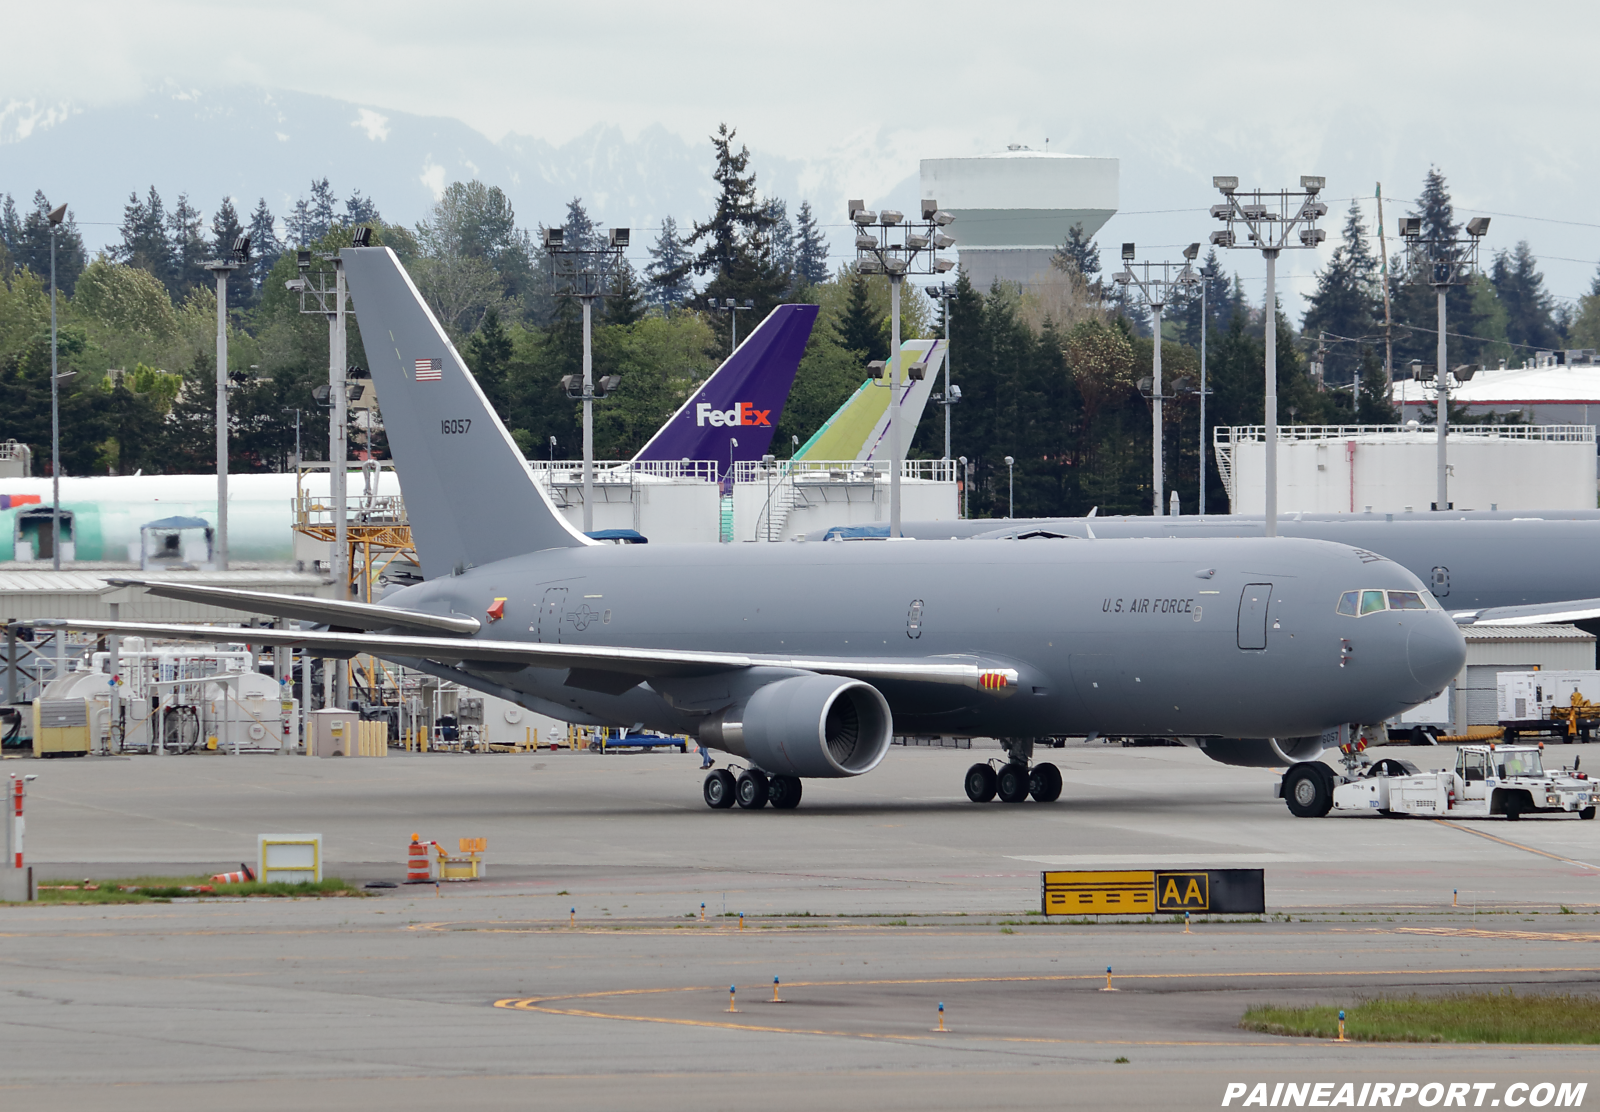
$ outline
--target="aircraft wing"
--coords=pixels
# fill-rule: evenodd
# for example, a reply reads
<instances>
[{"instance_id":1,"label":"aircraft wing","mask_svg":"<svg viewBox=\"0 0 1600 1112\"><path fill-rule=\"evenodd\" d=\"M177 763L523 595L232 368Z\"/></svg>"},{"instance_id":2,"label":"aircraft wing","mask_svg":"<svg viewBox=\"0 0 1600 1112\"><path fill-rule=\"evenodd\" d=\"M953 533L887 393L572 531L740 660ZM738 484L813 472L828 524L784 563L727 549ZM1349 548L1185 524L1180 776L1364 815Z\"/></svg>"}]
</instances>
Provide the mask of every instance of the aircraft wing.
<instances>
[{"instance_id":1,"label":"aircraft wing","mask_svg":"<svg viewBox=\"0 0 1600 1112\"><path fill-rule=\"evenodd\" d=\"M1600 599L1565 600L1551 603L1489 608L1481 610L1452 612L1451 617L1460 626L1517 626L1539 624L1560 624L1600 618Z\"/></svg>"},{"instance_id":2,"label":"aircraft wing","mask_svg":"<svg viewBox=\"0 0 1600 1112\"><path fill-rule=\"evenodd\" d=\"M648 678L701 675L718 671L762 667L789 668L869 680L894 680L945 684L1001 691L1018 683L1014 669L983 666L973 657L932 657L919 660L813 657L584 645L403 635L67 619L32 622L38 627L179 640L305 647L309 652L337 656L367 654L387 658L417 658L449 663L519 664L532 667L561 668Z\"/></svg>"},{"instance_id":3,"label":"aircraft wing","mask_svg":"<svg viewBox=\"0 0 1600 1112\"><path fill-rule=\"evenodd\" d=\"M381 605L221 587L133 579L113 578L106 581L116 586L137 586L156 596L224 607L248 613L261 613L308 622L360 629L405 629L424 634L446 633L465 636L477 633L482 624L475 618L461 615L441 616Z\"/></svg>"}]
</instances>

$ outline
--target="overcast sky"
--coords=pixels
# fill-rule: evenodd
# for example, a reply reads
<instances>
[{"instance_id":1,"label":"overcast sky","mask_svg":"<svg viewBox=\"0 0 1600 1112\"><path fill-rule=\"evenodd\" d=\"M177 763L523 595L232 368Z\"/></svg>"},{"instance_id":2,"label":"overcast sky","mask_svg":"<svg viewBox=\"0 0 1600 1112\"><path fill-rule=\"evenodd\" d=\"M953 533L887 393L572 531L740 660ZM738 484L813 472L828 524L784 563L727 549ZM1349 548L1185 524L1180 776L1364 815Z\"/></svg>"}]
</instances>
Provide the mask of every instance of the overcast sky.
<instances>
[{"instance_id":1,"label":"overcast sky","mask_svg":"<svg viewBox=\"0 0 1600 1112\"><path fill-rule=\"evenodd\" d=\"M164 85L221 88L232 82L324 94L375 107L458 118L495 140L511 132L562 142L601 122L634 132L653 122L696 142L727 119L752 147L804 163L801 183L845 183L870 201L916 174L918 159L997 150L1009 143L1122 158L1122 211L1101 238L1161 245L1205 237L1212 173L1237 173L1246 185L1289 186L1303 173L1325 173L1336 214L1350 196L1370 197L1376 181L1396 200L1412 199L1430 162L1446 171L1460 213L1495 213L1491 245L1530 239L1558 296L1583 295L1600 259L1600 205L1595 205L1598 9L1590 3L1238 3L1150 0L1135 4L806 2L801 4L493 2L231 3L147 0L7 7L7 64L0 72L0 111L13 118L66 102L86 107L133 99ZM1314 258L1284 266L1303 285ZM1232 260L1247 277L1261 273L1259 259Z\"/></svg>"}]
</instances>

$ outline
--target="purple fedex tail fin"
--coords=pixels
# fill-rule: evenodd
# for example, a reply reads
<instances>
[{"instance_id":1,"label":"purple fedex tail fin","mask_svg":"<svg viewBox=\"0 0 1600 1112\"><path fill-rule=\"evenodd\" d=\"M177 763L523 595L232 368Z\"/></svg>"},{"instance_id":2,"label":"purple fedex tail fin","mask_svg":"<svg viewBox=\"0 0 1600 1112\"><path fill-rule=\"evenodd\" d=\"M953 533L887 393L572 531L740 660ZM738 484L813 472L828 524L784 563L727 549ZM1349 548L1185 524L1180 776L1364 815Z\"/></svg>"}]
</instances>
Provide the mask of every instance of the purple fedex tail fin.
<instances>
[{"instance_id":1,"label":"purple fedex tail fin","mask_svg":"<svg viewBox=\"0 0 1600 1112\"><path fill-rule=\"evenodd\" d=\"M732 462L759 460L767 451L819 311L816 305L778 305L634 457L636 461L713 460L725 468Z\"/></svg>"}]
</instances>

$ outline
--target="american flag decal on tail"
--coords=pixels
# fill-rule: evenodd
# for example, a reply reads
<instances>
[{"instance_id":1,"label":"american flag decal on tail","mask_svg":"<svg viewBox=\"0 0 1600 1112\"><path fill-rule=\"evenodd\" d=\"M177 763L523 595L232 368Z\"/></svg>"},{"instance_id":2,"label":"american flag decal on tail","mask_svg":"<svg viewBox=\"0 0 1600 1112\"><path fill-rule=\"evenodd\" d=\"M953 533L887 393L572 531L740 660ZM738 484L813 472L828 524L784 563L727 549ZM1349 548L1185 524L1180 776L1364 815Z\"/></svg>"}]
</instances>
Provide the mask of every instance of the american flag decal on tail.
<instances>
[{"instance_id":1,"label":"american flag decal on tail","mask_svg":"<svg viewBox=\"0 0 1600 1112\"><path fill-rule=\"evenodd\" d=\"M420 358L415 360L415 379L419 382L442 381L442 365L441 360L434 358Z\"/></svg>"}]
</instances>

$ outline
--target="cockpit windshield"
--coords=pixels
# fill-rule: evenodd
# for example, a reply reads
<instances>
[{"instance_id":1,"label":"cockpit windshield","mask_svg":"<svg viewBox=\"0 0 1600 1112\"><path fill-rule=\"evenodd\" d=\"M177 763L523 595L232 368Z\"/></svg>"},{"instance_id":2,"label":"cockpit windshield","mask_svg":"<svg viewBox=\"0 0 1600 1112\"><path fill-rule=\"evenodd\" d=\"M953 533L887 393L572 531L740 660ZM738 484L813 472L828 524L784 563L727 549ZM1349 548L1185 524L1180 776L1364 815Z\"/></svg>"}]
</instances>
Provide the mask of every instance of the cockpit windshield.
<instances>
[{"instance_id":1,"label":"cockpit windshield","mask_svg":"<svg viewBox=\"0 0 1600 1112\"><path fill-rule=\"evenodd\" d=\"M1421 592L1366 589L1343 592L1339 597L1335 612L1347 616L1363 616L1388 610L1429 610L1431 596Z\"/></svg>"}]
</instances>

